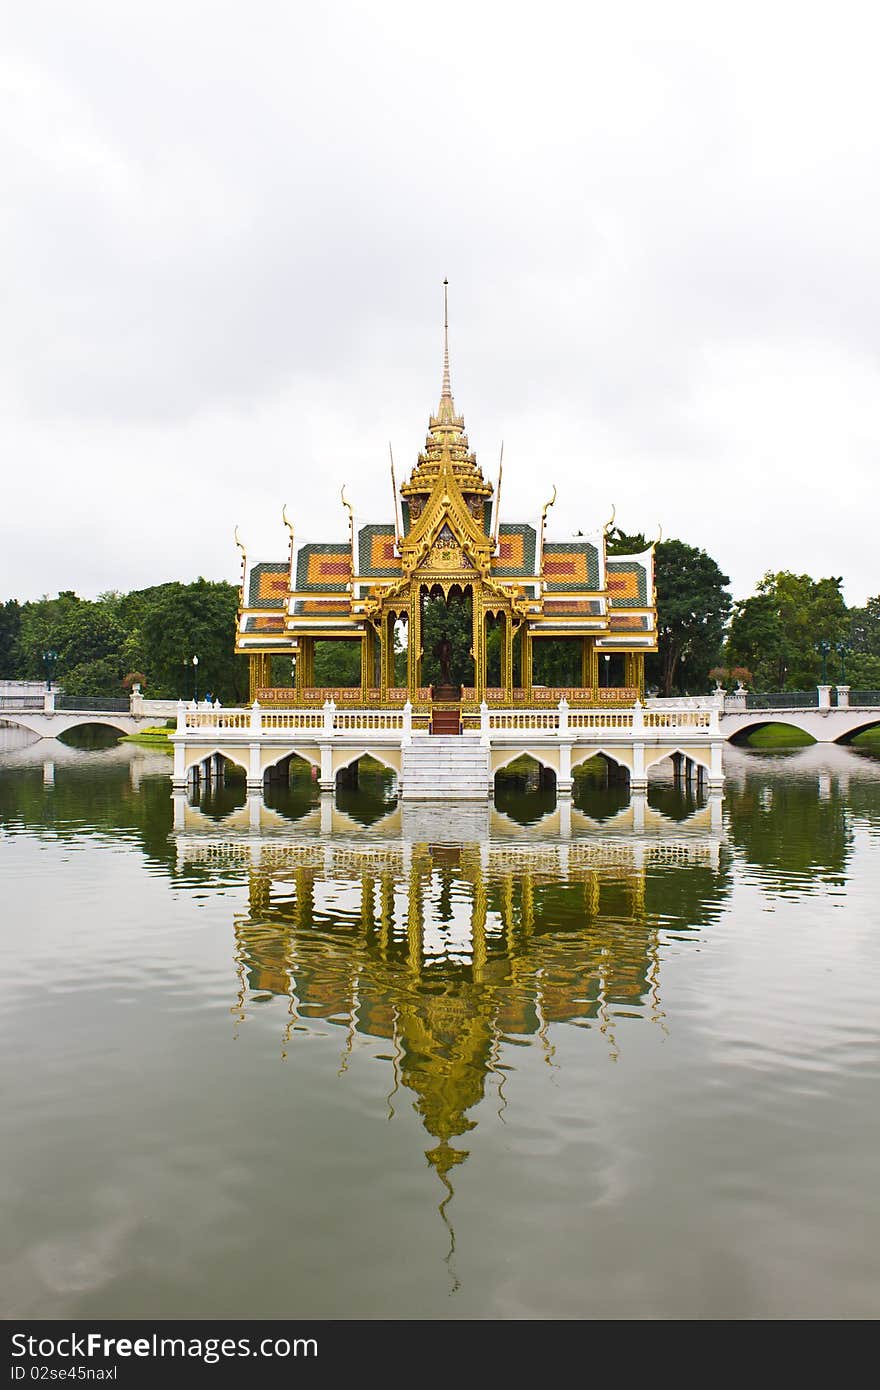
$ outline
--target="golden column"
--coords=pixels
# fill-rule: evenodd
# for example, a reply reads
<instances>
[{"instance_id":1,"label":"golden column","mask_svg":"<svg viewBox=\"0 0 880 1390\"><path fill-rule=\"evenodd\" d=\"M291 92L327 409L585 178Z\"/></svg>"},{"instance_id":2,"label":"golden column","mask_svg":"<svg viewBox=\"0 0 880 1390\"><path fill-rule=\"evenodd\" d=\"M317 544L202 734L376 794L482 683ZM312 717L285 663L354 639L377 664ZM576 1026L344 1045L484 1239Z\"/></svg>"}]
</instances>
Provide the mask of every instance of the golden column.
<instances>
[{"instance_id":1,"label":"golden column","mask_svg":"<svg viewBox=\"0 0 880 1390\"><path fill-rule=\"evenodd\" d=\"M500 683L506 703L512 703L513 681L513 653L512 612L505 612L500 615L499 620L502 626L500 649L501 656Z\"/></svg>"},{"instance_id":2,"label":"golden column","mask_svg":"<svg viewBox=\"0 0 880 1390\"><path fill-rule=\"evenodd\" d=\"M380 683L382 700L386 700L388 689L396 686L394 655L395 612L383 613L380 666Z\"/></svg>"},{"instance_id":3,"label":"golden column","mask_svg":"<svg viewBox=\"0 0 880 1390\"><path fill-rule=\"evenodd\" d=\"M531 698L533 683L533 639L527 623L524 622L521 639L521 681L527 700Z\"/></svg>"},{"instance_id":4,"label":"golden column","mask_svg":"<svg viewBox=\"0 0 880 1390\"><path fill-rule=\"evenodd\" d=\"M413 582L410 592L408 633L407 656L408 695L411 702L416 703L419 688L421 684L421 585L417 582Z\"/></svg>"},{"instance_id":5,"label":"golden column","mask_svg":"<svg viewBox=\"0 0 880 1390\"><path fill-rule=\"evenodd\" d=\"M484 698L486 686L486 619L481 591L472 586L472 647L474 659L474 686L476 703L479 704Z\"/></svg>"},{"instance_id":6,"label":"golden column","mask_svg":"<svg viewBox=\"0 0 880 1390\"><path fill-rule=\"evenodd\" d=\"M376 651L376 635L375 630L371 623L367 623L364 629L361 646L361 694L362 702L366 702L368 690L374 686Z\"/></svg>"},{"instance_id":7,"label":"golden column","mask_svg":"<svg viewBox=\"0 0 880 1390\"><path fill-rule=\"evenodd\" d=\"M299 641L299 648L295 675L296 689L298 693L314 685L314 650L315 638L308 636L300 636Z\"/></svg>"}]
</instances>

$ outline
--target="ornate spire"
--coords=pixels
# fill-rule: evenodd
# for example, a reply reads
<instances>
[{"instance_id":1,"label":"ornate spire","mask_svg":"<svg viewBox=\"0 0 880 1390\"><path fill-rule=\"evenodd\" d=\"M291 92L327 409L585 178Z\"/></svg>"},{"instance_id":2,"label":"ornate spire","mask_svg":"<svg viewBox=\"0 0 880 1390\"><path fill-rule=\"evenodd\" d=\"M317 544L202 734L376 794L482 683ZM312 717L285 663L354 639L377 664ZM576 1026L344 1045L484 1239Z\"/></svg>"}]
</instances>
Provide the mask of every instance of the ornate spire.
<instances>
[{"instance_id":1,"label":"ornate spire","mask_svg":"<svg viewBox=\"0 0 880 1390\"><path fill-rule=\"evenodd\" d=\"M424 451L420 453L409 480L402 485L400 492L409 509L401 532L404 536L421 513L425 502L433 490L441 471L451 475L464 496L475 520L482 526L484 515L484 499L491 497L494 488L483 478L474 454L470 449L463 417L457 413L452 395L449 356L448 313L448 280L444 279L443 369L440 401L436 413L431 415Z\"/></svg>"},{"instance_id":2,"label":"ornate spire","mask_svg":"<svg viewBox=\"0 0 880 1390\"><path fill-rule=\"evenodd\" d=\"M443 402L448 400L452 405L452 398L450 378L448 332L448 279L444 279L444 356L441 398L441 411Z\"/></svg>"}]
</instances>

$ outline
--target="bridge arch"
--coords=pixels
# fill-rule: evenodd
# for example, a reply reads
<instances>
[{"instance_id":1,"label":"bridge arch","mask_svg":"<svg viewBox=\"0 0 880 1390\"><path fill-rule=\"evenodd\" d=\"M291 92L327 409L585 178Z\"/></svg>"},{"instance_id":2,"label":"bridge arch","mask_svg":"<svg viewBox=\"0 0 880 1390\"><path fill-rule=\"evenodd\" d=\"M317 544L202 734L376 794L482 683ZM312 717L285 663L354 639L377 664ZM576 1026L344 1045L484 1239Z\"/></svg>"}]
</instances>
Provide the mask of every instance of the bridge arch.
<instances>
[{"instance_id":1,"label":"bridge arch","mask_svg":"<svg viewBox=\"0 0 880 1390\"><path fill-rule=\"evenodd\" d=\"M756 711L754 718L740 725L729 737L728 741L735 746L744 744L750 735L760 729L772 727L792 730L805 736L812 742L816 742L815 736L805 721L794 714L785 711L785 717L773 717L769 718Z\"/></svg>"},{"instance_id":2,"label":"bridge arch","mask_svg":"<svg viewBox=\"0 0 880 1390\"><path fill-rule=\"evenodd\" d=\"M130 734L136 731L137 726L130 716L108 713L58 714L48 716L40 712L22 712L3 710L0 714L0 723L22 728L42 738L59 738L72 729L93 726L110 728L122 735Z\"/></svg>"},{"instance_id":3,"label":"bridge arch","mask_svg":"<svg viewBox=\"0 0 880 1390\"><path fill-rule=\"evenodd\" d=\"M876 710L871 712L869 716L857 725L849 729L840 735L835 741L837 744L848 744L856 737L867 730L873 728L880 726L880 710Z\"/></svg>"}]
</instances>

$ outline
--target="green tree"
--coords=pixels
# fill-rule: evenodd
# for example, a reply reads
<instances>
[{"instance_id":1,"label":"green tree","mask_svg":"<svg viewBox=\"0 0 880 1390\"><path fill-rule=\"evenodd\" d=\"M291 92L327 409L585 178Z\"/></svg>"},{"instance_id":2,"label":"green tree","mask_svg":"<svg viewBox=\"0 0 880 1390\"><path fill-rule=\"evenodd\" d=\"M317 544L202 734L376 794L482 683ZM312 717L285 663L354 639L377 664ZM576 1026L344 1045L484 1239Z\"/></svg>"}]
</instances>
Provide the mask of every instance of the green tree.
<instances>
[{"instance_id":1,"label":"green tree","mask_svg":"<svg viewBox=\"0 0 880 1390\"><path fill-rule=\"evenodd\" d=\"M349 640L324 640L316 643L314 664L315 686L359 687L361 680L361 642Z\"/></svg>"},{"instance_id":2,"label":"green tree","mask_svg":"<svg viewBox=\"0 0 880 1390\"><path fill-rule=\"evenodd\" d=\"M844 654L846 681L859 690L880 690L880 594L868 599L866 606L850 608L848 615L848 630L844 638L846 650Z\"/></svg>"},{"instance_id":3,"label":"green tree","mask_svg":"<svg viewBox=\"0 0 880 1390\"><path fill-rule=\"evenodd\" d=\"M705 551L674 538L656 543L654 552L656 593L658 617L658 654L646 657L646 685L658 687L665 697L684 690L701 691L709 684L709 670L718 663L723 641L724 630L731 607L728 578ZM626 533L617 526L607 532L606 547L608 555L641 554L650 544L643 533Z\"/></svg>"},{"instance_id":4,"label":"green tree","mask_svg":"<svg viewBox=\"0 0 880 1390\"><path fill-rule=\"evenodd\" d=\"M671 696L675 690L701 691L709 684L709 669L717 664L731 605L728 578L706 552L679 540L672 539L658 543L655 549L655 577L658 617L658 654L655 662L646 662L646 677L650 684L653 669L658 671L661 694Z\"/></svg>"},{"instance_id":5,"label":"green tree","mask_svg":"<svg viewBox=\"0 0 880 1390\"><path fill-rule=\"evenodd\" d=\"M17 600L11 599L0 605L0 678L10 679L18 677L21 657L20 652L21 609Z\"/></svg>"},{"instance_id":6,"label":"green tree","mask_svg":"<svg viewBox=\"0 0 880 1390\"><path fill-rule=\"evenodd\" d=\"M737 605L728 640L728 664L745 664L754 673L756 686L765 689L806 689L816 684L822 673L822 659L818 644L823 641L832 649L843 640L847 630L847 610L840 588L842 578L813 579L807 575L784 571L766 573L758 584L756 594Z\"/></svg>"},{"instance_id":7,"label":"green tree","mask_svg":"<svg viewBox=\"0 0 880 1390\"><path fill-rule=\"evenodd\" d=\"M248 696L248 672L246 658L234 654L234 639L238 605L238 587L224 582L208 581L201 577L190 584L170 583L126 596L126 609L131 618L138 615L137 642L126 646L126 667L146 672L150 696L191 698L197 688L200 698L209 691L225 704L241 703ZM193 668L192 656L199 656L198 669Z\"/></svg>"},{"instance_id":8,"label":"green tree","mask_svg":"<svg viewBox=\"0 0 880 1390\"><path fill-rule=\"evenodd\" d=\"M122 651L125 636L117 596L92 601L82 600L72 591L62 591L55 600L46 598L25 604L22 609L19 643L20 659L19 673L22 678L39 679L47 672L43 653L50 649L57 654L54 667L54 679L67 690L71 673L78 672L74 682L82 687L84 681L90 688L75 692L99 695L121 695L121 679L124 673ZM93 665L101 675L97 688L98 675L86 679L85 669Z\"/></svg>"}]
</instances>

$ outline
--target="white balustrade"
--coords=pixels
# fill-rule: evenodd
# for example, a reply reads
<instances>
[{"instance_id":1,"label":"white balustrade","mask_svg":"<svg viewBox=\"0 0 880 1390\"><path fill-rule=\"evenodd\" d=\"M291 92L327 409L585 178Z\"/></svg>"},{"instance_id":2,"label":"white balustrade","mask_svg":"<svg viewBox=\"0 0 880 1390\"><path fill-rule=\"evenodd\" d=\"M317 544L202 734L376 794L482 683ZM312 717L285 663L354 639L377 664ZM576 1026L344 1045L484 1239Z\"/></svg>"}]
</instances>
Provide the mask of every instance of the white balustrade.
<instances>
[{"instance_id":1,"label":"white balustrade","mask_svg":"<svg viewBox=\"0 0 880 1390\"><path fill-rule=\"evenodd\" d=\"M465 737L479 738L483 745L499 740L558 739L567 742L590 741L591 737L631 740L656 739L681 734L716 739L721 737L718 703L650 702L644 707L638 700L632 708L571 709L564 699L553 709L496 709L482 701L478 716L472 716ZM249 708L195 707L178 703L175 738L215 739L219 737L251 743L300 733L323 745L343 736L346 740L362 735L377 736L392 744L407 745L413 738L413 708L409 701L399 709L340 709L329 699L321 709L263 709L257 701Z\"/></svg>"}]
</instances>

